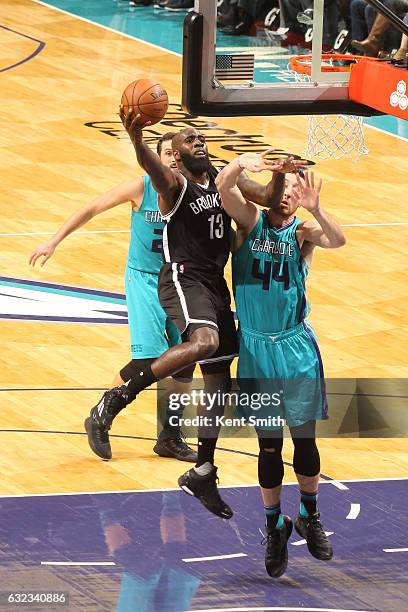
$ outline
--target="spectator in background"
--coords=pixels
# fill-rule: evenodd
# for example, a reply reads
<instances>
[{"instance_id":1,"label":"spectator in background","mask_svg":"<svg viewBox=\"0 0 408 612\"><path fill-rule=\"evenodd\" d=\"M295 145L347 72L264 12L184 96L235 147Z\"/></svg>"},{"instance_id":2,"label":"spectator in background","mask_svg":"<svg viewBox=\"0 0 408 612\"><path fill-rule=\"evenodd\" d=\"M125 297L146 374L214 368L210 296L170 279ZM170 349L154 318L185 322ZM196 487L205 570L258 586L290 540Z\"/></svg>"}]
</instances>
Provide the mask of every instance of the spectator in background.
<instances>
[{"instance_id":1,"label":"spectator in background","mask_svg":"<svg viewBox=\"0 0 408 612\"><path fill-rule=\"evenodd\" d=\"M170 11L183 11L194 7L194 0L129 0L129 4L133 6L144 6L155 5L156 7L163 8Z\"/></svg>"},{"instance_id":2,"label":"spectator in background","mask_svg":"<svg viewBox=\"0 0 408 612\"><path fill-rule=\"evenodd\" d=\"M228 26L232 26L236 24L238 19L238 0L224 0L218 9L217 26L221 28Z\"/></svg>"},{"instance_id":3,"label":"spectator in background","mask_svg":"<svg viewBox=\"0 0 408 612\"><path fill-rule=\"evenodd\" d=\"M389 51L400 46L400 32L395 28L391 26L390 20L381 14L376 12L370 5L363 0L352 0L351 5L352 35L352 44L353 49L368 56L375 57L382 51ZM382 0L385 6L391 9L398 17L403 18L408 11L408 0Z\"/></svg>"},{"instance_id":4,"label":"spectator in background","mask_svg":"<svg viewBox=\"0 0 408 612\"><path fill-rule=\"evenodd\" d=\"M169 0L165 6L164 7L166 10L178 12L179 11L184 11L194 7L194 0Z\"/></svg>"},{"instance_id":5,"label":"spectator in background","mask_svg":"<svg viewBox=\"0 0 408 612\"><path fill-rule=\"evenodd\" d=\"M297 17L298 13L303 12L308 9L313 9L313 0L279 0L280 14L280 27L285 28L289 28L289 31L298 34L304 34L305 30L304 25L298 22ZM336 0L326 0L324 6L323 37L323 44L331 46L333 45L338 33L338 10Z\"/></svg>"},{"instance_id":6,"label":"spectator in background","mask_svg":"<svg viewBox=\"0 0 408 612\"><path fill-rule=\"evenodd\" d=\"M367 38L369 31L370 31L375 19L376 13L375 9L368 4L365 0L351 0L350 6L351 26L351 31L352 41L361 41Z\"/></svg>"},{"instance_id":7,"label":"spectator in background","mask_svg":"<svg viewBox=\"0 0 408 612\"><path fill-rule=\"evenodd\" d=\"M351 23L350 6L351 0L336 0L337 7L339 16L339 21L343 19L345 27L350 33L351 29Z\"/></svg>"},{"instance_id":8,"label":"spectator in background","mask_svg":"<svg viewBox=\"0 0 408 612\"><path fill-rule=\"evenodd\" d=\"M240 35L249 34L252 26L258 18L263 18L273 7L278 6L278 0L224 0L220 8L220 12L217 23L223 33L234 35Z\"/></svg>"},{"instance_id":9,"label":"spectator in background","mask_svg":"<svg viewBox=\"0 0 408 612\"><path fill-rule=\"evenodd\" d=\"M400 45L399 49L396 52L393 57L393 59L397 61L401 61L405 60L407 63L408 57L408 37L406 34L402 34ZM405 15L403 22L408 26L408 11Z\"/></svg>"},{"instance_id":10,"label":"spectator in background","mask_svg":"<svg viewBox=\"0 0 408 612\"><path fill-rule=\"evenodd\" d=\"M132 6L148 6L153 4L153 0L129 0L129 5Z\"/></svg>"}]
</instances>

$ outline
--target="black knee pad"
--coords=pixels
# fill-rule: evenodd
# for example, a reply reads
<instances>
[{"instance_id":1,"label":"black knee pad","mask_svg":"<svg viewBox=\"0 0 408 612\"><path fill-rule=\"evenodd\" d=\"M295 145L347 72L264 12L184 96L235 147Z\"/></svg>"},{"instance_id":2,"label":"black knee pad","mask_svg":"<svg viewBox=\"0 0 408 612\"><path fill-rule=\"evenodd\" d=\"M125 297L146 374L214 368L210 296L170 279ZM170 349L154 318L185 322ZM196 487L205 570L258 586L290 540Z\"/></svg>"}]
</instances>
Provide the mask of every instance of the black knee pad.
<instances>
[{"instance_id":1,"label":"black knee pad","mask_svg":"<svg viewBox=\"0 0 408 612\"><path fill-rule=\"evenodd\" d=\"M123 381L126 382L136 377L146 366L151 365L152 362L155 361L155 358L150 358L148 359L133 359L125 366L120 370L120 375Z\"/></svg>"},{"instance_id":2,"label":"black knee pad","mask_svg":"<svg viewBox=\"0 0 408 612\"><path fill-rule=\"evenodd\" d=\"M293 466L296 474L311 477L315 476L320 473L320 455L314 438L297 438L293 438L294 450Z\"/></svg>"},{"instance_id":3,"label":"black knee pad","mask_svg":"<svg viewBox=\"0 0 408 612\"><path fill-rule=\"evenodd\" d=\"M272 489L282 484L284 473L284 467L282 457L283 437L280 436L275 438L258 438L259 445L258 468L258 477L260 486L267 489Z\"/></svg>"}]
</instances>

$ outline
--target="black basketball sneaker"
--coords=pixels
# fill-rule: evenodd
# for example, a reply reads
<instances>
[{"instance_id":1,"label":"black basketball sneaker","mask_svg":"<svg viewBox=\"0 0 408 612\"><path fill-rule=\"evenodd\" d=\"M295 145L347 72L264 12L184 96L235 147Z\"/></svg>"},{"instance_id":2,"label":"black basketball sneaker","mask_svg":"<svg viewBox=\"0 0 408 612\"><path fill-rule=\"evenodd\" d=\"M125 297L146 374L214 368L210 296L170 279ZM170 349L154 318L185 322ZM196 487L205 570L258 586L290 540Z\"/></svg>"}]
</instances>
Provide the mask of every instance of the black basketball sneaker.
<instances>
[{"instance_id":1,"label":"black basketball sneaker","mask_svg":"<svg viewBox=\"0 0 408 612\"><path fill-rule=\"evenodd\" d=\"M199 475L193 468L188 471L178 479L179 486L187 493L197 498L209 511L218 516L225 519L229 519L233 516L233 512L229 506L223 501L219 494L217 484L218 479L217 474L217 468L213 465L211 472L204 476Z\"/></svg>"},{"instance_id":2,"label":"black basketball sneaker","mask_svg":"<svg viewBox=\"0 0 408 612\"><path fill-rule=\"evenodd\" d=\"M333 549L330 541L326 535L320 520L320 512L312 513L309 517L304 518L299 515L296 519L294 524L297 532L300 536L306 540L308 549L312 556L320 560L330 560L333 556Z\"/></svg>"},{"instance_id":3,"label":"black basketball sneaker","mask_svg":"<svg viewBox=\"0 0 408 612\"><path fill-rule=\"evenodd\" d=\"M162 457L173 458L182 461L197 463L197 453L189 447L180 434L174 437L166 435L162 432L159 437L153 449L156 454Z\"/></svg>"},{"instance_id":4,"label":"black basketball sneaker","mask_svg":"<svg viewBox=\"0 0 408 612\"><path fill-rule=\"evenodd\" d=\"M126 386L125 387L114 388L104 393L98 404L91 409L90 415L84 422L85 429L88 436L88 443L93 452L101 458L105 460L111 459L112 455L108 432L115 417L127 404Z\"/></svg>"},{"instance_id":5,"label":"black basketball sneaker","mask_svg":"<svg viewBox=\"0 0 408 612\"><path fill-rule=\"evenodd\" d=\"M286 572L288 561L288 555L287 542L292 532L293 526L292 520L287 516L283 515L284 523L280 528L267 528L267 534L264 541L261 543L266 544L265 559L265 567L269 576L276 578L281 576Z\"/></svg>"}]
</instances>

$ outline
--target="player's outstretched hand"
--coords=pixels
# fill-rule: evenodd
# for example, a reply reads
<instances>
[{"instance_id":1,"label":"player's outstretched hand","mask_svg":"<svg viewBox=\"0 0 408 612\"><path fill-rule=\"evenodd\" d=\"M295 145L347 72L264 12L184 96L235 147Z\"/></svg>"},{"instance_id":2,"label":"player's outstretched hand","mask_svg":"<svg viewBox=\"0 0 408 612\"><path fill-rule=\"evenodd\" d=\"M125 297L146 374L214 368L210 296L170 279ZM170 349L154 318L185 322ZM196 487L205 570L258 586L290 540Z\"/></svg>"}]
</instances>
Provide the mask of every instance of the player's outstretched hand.
<instances>
[{"instance_id":1,"label":"player's outstretched hand","mask_svg":"<svg viewBox=\"0 0 408 612\"><path fill-rule=\"evenodd\" d=\"M298 173L296 176L297 184L293 190L291 196L296 202L300 206L313 213L318 212L320 205L320 193L322 186L322 179L319 179L315 186L315 177L313 172L305 172L303 179Z\"/></svg>"},{"instance_id":2,"label":"player's outstretched hand","mask_svg":"<svg viewBox=\"0 0 408 612\"><path fill-rule=\"evenodd\" d=\"M44 257L40 264L42 268L46 262L53 254L55 250L55 248L52 244L48 243L43 243L35 248L31 254L29 260L29 265L34 267L37 260L41 257Z\"/></svg>"},{"instance_id":3,"label":"player's outstretched hand","mask_svg":"<svg viewBox=\"0 0 408 612\"><path fill-rule=\"evenodd\" d=\"M142 130L147 126L151 125L151 121L143 122L140 114L134 115L133 111L133 107L129 106L126 113L124 106L120 106L120 110L119 114L122 122L130 137L132 141L142 139Z\"/></svg>"},{"instance_id":4,"label":"player's outstretched hand","mask_svg":"<svg viewBox=\"0 0 408 612\"><path fill-rule=\"evenodd\" d=\"M269 149L264 152L260 154L256 153L246 153L239 156L239 164L242 168L247 170L251 172L260 172L266 170L271 171L275 171L274 169L277 165L275 161L270 160L266 159L266 156L274 151L274 149Z\"/></svg>"},{"instance_id":5,"label":"player's outstretched hand","mask_svg":"<svg viewBox=\"0 0 408 612\"><path fill-rule=\"evenodd\" d=\"M254 153L245 153L239 157L239 164L244 168L252 172L260 172L266 170L273 172L285 173L293 173L306 169L309 161L302 159L297 159L293 156L288 156L281 158L276 158L268 159L268 155L282 153L272 148L270 148L260 154Z\"/></svg>"},{"instance_id":6,"label":"player's outstretched hand","mask_svg":"<svg viewBox=\"0 0 408 612\"><path fill-rule=\"evenodd\" d=\"M273 171L287 174L288 173L295 173L300 170L304 170L308 165L308 161L303 159L297 159L293 156L289 156L275 161L277 166Z\"/></svg>"}]
</instances>

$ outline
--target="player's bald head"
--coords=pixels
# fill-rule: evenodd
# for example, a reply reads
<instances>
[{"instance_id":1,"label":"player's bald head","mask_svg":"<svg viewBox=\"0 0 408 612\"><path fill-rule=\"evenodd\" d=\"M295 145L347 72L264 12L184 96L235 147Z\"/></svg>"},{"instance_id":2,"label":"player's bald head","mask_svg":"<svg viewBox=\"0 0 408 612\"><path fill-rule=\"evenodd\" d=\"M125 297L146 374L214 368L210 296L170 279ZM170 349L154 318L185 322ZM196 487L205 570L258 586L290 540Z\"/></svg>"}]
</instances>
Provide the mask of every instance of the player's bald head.
<instances>
[{"instance_id":1,"label":"player's bald head","mask_svg":"<svg viewBox=\"0 0 408 612\"><path fill-rule=\"evenodd\" d=\"M172 143L173 150L178 150L184 143L187 138L194 136L199 136L200 132L194 128L187 127L181 130L173 136Z\"/></svg>"},{"instance_id":2,"label":"player's bald head","mask_svg":"<svg viewBox=\"0 0 408 612\"><path fill-rule=\"evenodd\" d=\"M172 147L175 159L179 169L184 168L197 175L209 170L210 165L205 136L194 128L189 127L183 129L174 136L172 140Z\"/></svg>"}]
</instances>

